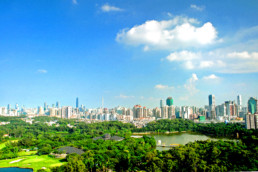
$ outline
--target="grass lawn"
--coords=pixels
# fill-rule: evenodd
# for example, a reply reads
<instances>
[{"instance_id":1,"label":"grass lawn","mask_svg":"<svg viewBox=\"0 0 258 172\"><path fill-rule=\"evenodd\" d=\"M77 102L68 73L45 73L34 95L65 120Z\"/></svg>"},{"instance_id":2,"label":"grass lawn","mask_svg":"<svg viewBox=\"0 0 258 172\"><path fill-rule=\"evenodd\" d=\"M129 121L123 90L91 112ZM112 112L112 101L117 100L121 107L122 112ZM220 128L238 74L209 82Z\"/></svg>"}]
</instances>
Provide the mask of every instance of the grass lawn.
<instances>
[{"instance_id":1,"label":"grass lawn","mask_svg":"<svg viewBox=\"0 0 258 172\"><path fill-rule=\"evenodd\" d=\"M5 147L5 143L1 143L0 146L0 150L4 148Z\"/></svg>"},{"instance_id":2,"label":"grass lawn","mask_svg":"<svg viewBox=\"0 0 258 172\"><path fill-rule=\"evenodd\" d=\"M30 151L32 152L21 152L21 155L23 156L16 157L18 158L4 160L0 160L0 167L14 167L29 168L33 168L33 171L38 171L36 170L43 168L41 167L45 167L47 171L50 171L50 167L60 166L64 164L66 162L61 162L60 159L53 158L48 156L49 155L40 155L42 156L34 155L35 151ZM14 162L12 161L19 161L17 162L11 163L9 162ZM19 154L20 156L20 153ZM29 154L30 153L32 154Z\"/></svg>"}]
</instances>

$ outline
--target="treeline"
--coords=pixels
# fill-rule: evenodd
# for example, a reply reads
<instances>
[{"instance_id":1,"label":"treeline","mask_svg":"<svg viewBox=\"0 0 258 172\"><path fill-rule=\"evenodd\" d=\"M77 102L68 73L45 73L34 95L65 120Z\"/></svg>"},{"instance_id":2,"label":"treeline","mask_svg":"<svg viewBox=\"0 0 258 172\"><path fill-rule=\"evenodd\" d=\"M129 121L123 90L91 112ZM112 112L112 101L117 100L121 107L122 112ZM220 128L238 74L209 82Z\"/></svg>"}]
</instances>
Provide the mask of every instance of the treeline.
<instances>
[{"instance_id":1,"label":"treeline","mask_svg":"<svg viewBox=\"0 0 258 172\"><path fill-rule=\"evenodd\" d=\"M129 138L123 141L119 142L106 141L100 140L92 143L84 149L86 152L80 156L76 154L70 154L66 159L68 163L60 167L56 167L51 170L54 172L85 172L89 171L93 172L100 171L139 171L158 172L183 171L187 172L192 171L248 171L257 170L257 158L258 153L256 148L247 146L239 142L240 143L225 141L199 141L165 151L160 152L155 149L155 142L154 138L145 137L138 139Z\"/></svg>"},{"instance_id":2,"label":"treeline","mask_svg":"<svg viewBox=\"0 0 258 172\"><path fill-rule=\"evenodd\" d=\"M182 131L191 131L193 130L195 125L193 121L189 120L179 119L175 119L171 120L167 119L160 119L162 120L153 121L149 123L144 127L143 128L139 128L132 130L135 132L145 132L149 131L158 132L165 132L169 131L170 132L177 131L181 132Z\"/></svg>"},{"instance_id":3,"label":"treeline","mask_svg":"<svg viewBox=\"0 0 258 172\"><path fill-rule=\"evenodd\" d=\"M241 138L247 135L256 135L257 137L258 133L257 130L249 130L245 129L244 125L237 123L227 123L229 124L221 123L195 123L191 120L183 119L175 119L171 120L167 119L161 119L163 120L159 120L148 123L145 127L141 128L136 128L131 131L136 132L161 132L161 133L177 131L181 132L182 131L187 131L198 132L207 135L212 135L218 137L226 137L237 138Z\"/></svg>"}]
</instances>

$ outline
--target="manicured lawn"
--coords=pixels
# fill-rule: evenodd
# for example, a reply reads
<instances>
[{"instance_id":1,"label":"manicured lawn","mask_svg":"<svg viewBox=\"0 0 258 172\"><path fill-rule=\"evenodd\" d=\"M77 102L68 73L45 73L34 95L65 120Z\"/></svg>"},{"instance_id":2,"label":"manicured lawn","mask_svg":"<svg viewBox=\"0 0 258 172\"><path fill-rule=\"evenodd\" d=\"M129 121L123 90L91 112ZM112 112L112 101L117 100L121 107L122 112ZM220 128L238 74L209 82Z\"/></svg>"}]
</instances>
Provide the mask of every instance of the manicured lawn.
<instances>
[{"instance_id":1,"label":"manicured lawn","mask_svg":"<svg viewBox=\"0 0 258 172\"><path fill-rule=\"evenodd\" d=\"M0 150L4 148L5 147L5 143L1 143L0 146Z\"/></svg>"},{"instance_id":2,"label":"manicured lawn","mask_svg":"<svg viewBox=\"0 0 258 172\"><path fill-rule=\"evenodd\" d=\"M50 167L59 166L63 165L65 162L61 162L60 159L58 159L50 157L47 155L37 156L39 155L29 155L30 152L24 152L22 156L13 159L1 160L0 161L0 167L16 167L29 168L33 168L34 171L38 171L36 170L43 168L41 167L45 167L47 171L50 171ZM12 161L19 161L17 162L11 163L9 162L14 162ZM32 154L36 151L31 151Z\"/></svg>"}]
</instances>

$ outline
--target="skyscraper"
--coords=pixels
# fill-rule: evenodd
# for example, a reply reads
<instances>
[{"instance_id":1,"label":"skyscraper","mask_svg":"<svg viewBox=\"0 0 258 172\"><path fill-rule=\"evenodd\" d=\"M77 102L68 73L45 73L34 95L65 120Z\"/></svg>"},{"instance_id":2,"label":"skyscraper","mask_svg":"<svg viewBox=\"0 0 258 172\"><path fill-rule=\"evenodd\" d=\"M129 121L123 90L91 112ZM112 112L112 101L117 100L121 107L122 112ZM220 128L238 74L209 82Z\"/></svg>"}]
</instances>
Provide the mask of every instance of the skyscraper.
<instances>
[{"instance_id":1,"label":"skyscraper","mask_svg":"<svg viewBox=\"0 0 258 172\"><path fill-rule=\"evenodd\" d=\"M44 111L48 110L47 109L47 104L48 103L44 102Z\"/></svg>"},{"instance_id":2,"label":"skyscraper","mask_svg":"<svg viewBox=\"0 0 258 172\"><path fill-rule=\"evenodd\" d=\"M59 102L57 100L56 104L56 108L59 108Z\"/></svg>"},{"instance_id":3,"label":"skyscraper","mask_svg":"<svg viewBox=\"0 0 258 172\"><path fill-rule=\"evenodd\" d=\"M168 106L172 106L173 104L173 98L172 97L168 97L166 100L166 105Z\"/></svg>"},{"instance_id":4,"label":"skyscraper","mask_svg":"<svg viewBox=\"0 0 258 172\"><path fill-rule=\"evenodd\" d=\"M253 114L258 113L258 100L256 98L252 97L250 97L250 99L248 101L248 113L249 113Z\"/></svg>"},{"instance_id":5,"label":"skyscraper","mask_svg":"<svg viewBox=\"0 0 258 172\"><path fill-rule=\"evenodd\" d=\"M160 108L164 107L164 104L162 98L160 101Z\"/></svg>"},{"instance_id":6,"label":"skyscraper","mask_svg":"<svg viewBox=\"0 0 258 172\"><path fill-rule=\"evenodd\" d=\"M239 95L237 97L237 103L239 112L242 111L242 97L243 96Z\"/></svg>"},{"instance_id":7,"label":"skyscraper","mask_svg":"<svg viewBox=\"0 0 258 172\"><path fill-rule=\"evenodd\" d=\"M79 108L79 98L77 96L76 101L76 108Z\"/></svg>"},{"instance_id":8,"label":"skyscraper","mask_svg":"<svg viewBox=\"0 0 258 172\"><path fill-rule=\"evenodd\" d=\"M216 115L215 108L215 96L211 94L211 95L208 96L209 104L209 118L211 119L215 119Z\"/></svg>"}]
</instances>

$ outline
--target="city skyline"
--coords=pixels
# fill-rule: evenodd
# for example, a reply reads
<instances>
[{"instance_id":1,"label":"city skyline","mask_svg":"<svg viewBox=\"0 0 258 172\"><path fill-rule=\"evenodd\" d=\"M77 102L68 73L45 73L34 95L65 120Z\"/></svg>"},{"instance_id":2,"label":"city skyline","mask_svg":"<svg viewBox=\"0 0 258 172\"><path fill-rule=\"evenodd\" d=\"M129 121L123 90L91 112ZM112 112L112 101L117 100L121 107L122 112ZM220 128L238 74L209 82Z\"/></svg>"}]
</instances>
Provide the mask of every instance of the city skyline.
<instances>
[{"instance_id":1,"label":"city skyline","mask_svg":"<svg viewBox=\"0 0 258 172\"><path fill-rule=\"evenodd\" d=\"M180 105L174 104L174 100L173 97L169 96L168 97L164 99L162 98L157 102L156 106L150 107L147 106L143 104L138 103L134 103L134 105L130 107L131 106L126 106L116 105L112 107L109 107L103 106L103 97L101 97L101 103L99 106L93 107L86 107L88 106L82 103L80 105L79 101L79 97L76 97L74 105L70 104L63 104L63 105L58 101L55 102L57 103L49 102L49 105L45 100L44 104L40 104L34 107L35 106L30 107L23 104L21 104L15 103L13 107L15 108L12 108L12 104L10 104L10 103L6 105L7 109L19 109L20 105L21 107L32 108L36 108L43 107L45 111L47 108L48 107L53 107L57 108L69 106L76 108L81 108L82 106L87 109L91 109L102 108L100 109L106 108L110 109L108 108L122 107L131 108L135 106L136 105L142 105L152 109L160 107L161 109L161 107L173 105L177 107L192 107L205 108L206 106L210 108L210 110L212 106L214 111L215 110L214 108L224 103L229 101L234 102L239 106L241 112L242 107L246 107L247 109L248 100L246 103L242 101L242 95L240 94L237 95L236 99L230 100L227 99L220 102L216 104L216 100L215 95L212 94L208 95L208 100L206 104L199 106L191 105L183 104L185 105ZM258 99L254 96L252 96L247 99L254 98ZM2 105L2 107L5 107L5 105ZM239 99L240 96L240 101ZM212 99L211 97L212 95Z\"/></svg>"},{"instance_id":2,"label":"city skyline","mask_svg":"<svg viewBox=\"0 0 258 172\"><path fill-rule=\"evenodd\" d=\"M242 106L246 106L249 97L258 97L258 91L258 48L258 2L254 0L247 1L241 0L224 2L220 0L215 2L209 1L176 1L164 0L160 1L150 0L124 2L116 0L110 1L87 2L79 0L52 1L38 2L29 0L21 1L0 1L0 21L1 25L0 40L0 92L2 96L0 100L0 106L6 106L10 103L14 107L16 103L28 107L36 107L47 102L51 105L59 102L60 106L75 105L75 98L79 97L80 103L90 108L101 107L102 103L101 98L105 98L105 107L109 108L117 106L133 107L137 103L151 108L158 107L161 98L164 104L167 97L172 95L175 105L180 106L186 105L202 107L208 104L207 96L213 94L216 98L216 105L220 104L227 100L237 100L237 95L242 95Z\"/></svg>"}]
</instances>

